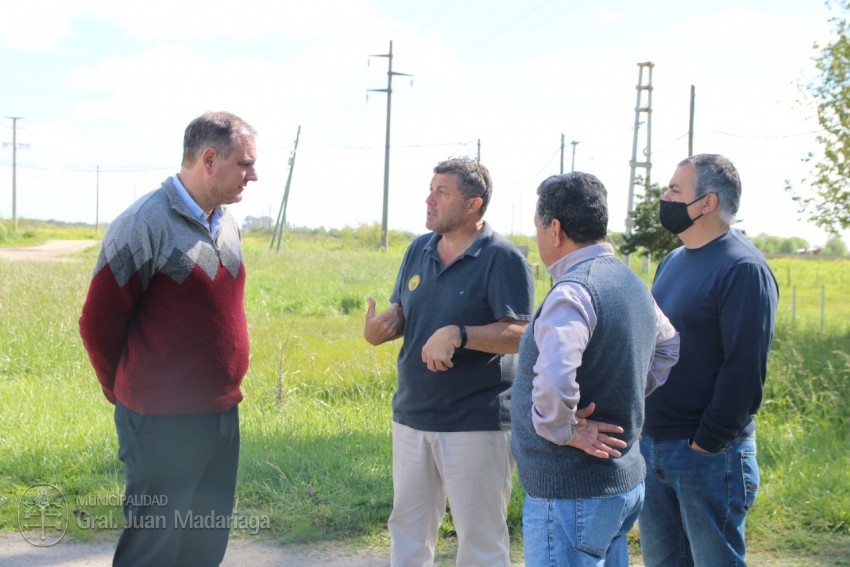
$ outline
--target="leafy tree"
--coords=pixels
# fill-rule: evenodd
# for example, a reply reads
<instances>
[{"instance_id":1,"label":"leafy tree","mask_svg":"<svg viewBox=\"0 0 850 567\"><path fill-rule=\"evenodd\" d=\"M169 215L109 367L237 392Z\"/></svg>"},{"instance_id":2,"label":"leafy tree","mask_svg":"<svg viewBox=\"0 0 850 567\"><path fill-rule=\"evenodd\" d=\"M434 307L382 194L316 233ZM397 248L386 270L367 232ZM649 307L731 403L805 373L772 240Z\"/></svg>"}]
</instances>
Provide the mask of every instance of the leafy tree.
<instances>
[{"instance_id":1,"label":"leafy tree","mask_svg":"<svg viewBox=\"0 0 850 567\"><path fill-rule=\"evenodd\" d=\"M808 215L808 220L833 234L850 227L850 25L845 17L850 9L850 0L827 0L827 5L835 5L842 14L830 18L830 22L835 26L835 38L825 46L813 45L819 53L814 60L820 77L806 88L817 101L818 122L823 132L817 136L817 141L823 148L823 158L813 163L813 178L810 183L814 196L807 197L795 192L791 185L787 184L786 189L798 205L800 213ZM812 162L814 156L810 153L806 161Z\"/></svg>"},{"instance_id":2,"label":"leafy tree","mask_svg":"<svg viewBox=\"0 0 850 567\"><path fill-rule=\"evenodd\" d=\"M751 239L752 244L758 248L762 253L767 255L780 253L780 251L783 241L782 237L772 236L762 233Z\"/></svg>"},{"instance_id":3,"label":"leafy tree","mask_svg":"<svg viewBox=\"0 0 850 567\"><path fill-rule=\"evenodd\" d=\"M828 240L825 245L822 252L826 255L837 257L842 257L847 256L847 247L842 239L835 237Z\"/></svg>"},{"instance_id":4,"label":"leafy tree","mask_svg":"<svg viewBox=\"0 0 850 567\"><path fill-rule=\"evenodd\" d=\"M259 230L269 231L274 223L270 216L262 216L258 217L254 216L246 216L243 222L242 229L247 232Z\"/></svg>"},{"instance_id":5,"label":"leafy tree","mask_svg":"<svg viewBox=\"0 0 850 567\"><path fill-rule=\"evenodd\" d=\"M806 240L799 237L791 237L784 240L780 246L778 252L784 254L794 254L801 250L808 248L808 243Z\"/></svg>"},{"instance_id":6,"label":"leafy tree","mask_svg":"<svg viewBox=\"0 0 850 567\"><path fill-rule=\"evenodd\" d=\"M619 246L620 254L627 255L637 252L648 255L654 260L662 259L667 253L681 245L679 238L668 231L661 226L659 212L659 202L665 190L657 184L651 184L646 190L643 196L637 197L639 201L629 215L632 225L632 234L623 236L623 244Z\"/></svg>"}]
</instances>

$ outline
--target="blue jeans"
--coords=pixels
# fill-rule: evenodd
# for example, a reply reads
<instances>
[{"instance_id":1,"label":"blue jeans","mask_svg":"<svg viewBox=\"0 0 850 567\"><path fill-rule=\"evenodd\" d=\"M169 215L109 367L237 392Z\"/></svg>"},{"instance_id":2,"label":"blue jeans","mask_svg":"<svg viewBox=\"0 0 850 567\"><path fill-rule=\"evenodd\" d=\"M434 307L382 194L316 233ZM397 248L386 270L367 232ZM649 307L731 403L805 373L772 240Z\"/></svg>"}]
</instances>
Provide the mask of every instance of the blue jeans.
<instances>
[{"instance_id":1,"label":"blue jeans","mask_svg":"<svg viewBox=\"0 0 850 567\"><path fill-rule=\"evenodd\" d=\"M646 567L681 567L698 565L702 567L745 565L745 515L755 501L759 485L759 470L757 465L755 436L739 439L727 449L715 454L703 454L692 450L687 440L660 440L644 433L641 442L641 451L647 465L646 500L639 521L642 554Z\"/></svg>"},{"instance_id":2,"label":"blue jeans","mask_svg":"<svg viewBox=\"0 0 850 567\"><path fill-rule=\"evenodd\" d=\"M626 536L636 521L644 499L644 485L642 483L630 491L606 497L579 499L554 499L536 498L526 494L522 518L524 545L525 567L576 567L589 566L628 567L628 548Z\"/></svg>"}]
</instances>

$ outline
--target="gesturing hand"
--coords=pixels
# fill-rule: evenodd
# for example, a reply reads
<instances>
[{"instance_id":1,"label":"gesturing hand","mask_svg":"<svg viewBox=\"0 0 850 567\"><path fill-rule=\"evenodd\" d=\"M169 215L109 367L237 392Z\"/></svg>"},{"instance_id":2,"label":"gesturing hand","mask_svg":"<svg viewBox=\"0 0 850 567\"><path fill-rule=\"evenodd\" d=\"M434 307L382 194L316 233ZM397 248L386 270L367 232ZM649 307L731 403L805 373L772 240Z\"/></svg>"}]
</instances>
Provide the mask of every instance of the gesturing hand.
<instances>
[{"instance_id":1,"label":"gesturing hand","mask_svg":"<svg viewBox=\"0 0 850 567\"><path fill-rule=\"evenodd\" d=\"M376 304L374 297L369 297L364 326L364 338L371 344L376 346L385 342L396 339L402 334L404 327L404 315L402 307L397 303L393 303L383 312L377 315L375 314Z\"/></svg>"},{"instance_id":2,"label":"gesturing hand","mask_svg":"<svg viewBox=\"0 0 850 567\"><path fill-rule=\"evenodd\" d=\"M572 426L574 434L568 445L579 449L592 456L604 459L611 457L620 457L621 453L614 447L621 449L627 447L626 442L607 434L612 433L624 433L623 427L611 424L587 419L595 410L595 403L591 402L588 406L576 412L578 423Z\"/></svg>"}]
</instances>

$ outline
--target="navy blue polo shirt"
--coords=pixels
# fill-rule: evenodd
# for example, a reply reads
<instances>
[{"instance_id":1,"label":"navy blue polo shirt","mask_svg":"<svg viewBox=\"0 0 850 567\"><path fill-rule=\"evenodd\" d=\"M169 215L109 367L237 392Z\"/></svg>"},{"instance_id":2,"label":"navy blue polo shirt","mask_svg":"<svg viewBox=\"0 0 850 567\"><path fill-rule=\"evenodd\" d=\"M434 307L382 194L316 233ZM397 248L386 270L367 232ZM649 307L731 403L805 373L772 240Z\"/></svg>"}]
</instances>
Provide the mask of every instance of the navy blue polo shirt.
<instances>
[{"instance_id":1,"label":"navy blue polo shirt","mask_svg":"<svg viewBox=\"0 0 850 567\"><path fill-rule=\"evenodd\" d=\"M509 391L516 369L516 355L500 355L465 349L455 351L452 369L440 372L430 372L421 357L422 347L436 330L447 325L481 326L506 317L527 321L531 319L534 306L534 282L528 262L515 245L485 223L482 231L467 251L446 267L442 266L437 251L438 234L427 233L416 238L405 253L390 301L399 303L404 310L405 322L403 342L398 358L398 387L393 399L393 420L414 429L446 432L508 429L510 420Z\"/></svg>"}]
</instances>

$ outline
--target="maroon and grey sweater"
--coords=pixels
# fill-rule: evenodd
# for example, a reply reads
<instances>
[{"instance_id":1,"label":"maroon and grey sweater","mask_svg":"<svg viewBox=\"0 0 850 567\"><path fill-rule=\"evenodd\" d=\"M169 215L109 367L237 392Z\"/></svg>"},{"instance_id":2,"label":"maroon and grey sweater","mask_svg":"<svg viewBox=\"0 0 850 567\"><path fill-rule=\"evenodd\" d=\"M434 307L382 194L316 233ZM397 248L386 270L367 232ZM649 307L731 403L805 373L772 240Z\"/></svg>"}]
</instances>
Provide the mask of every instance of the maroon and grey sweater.
<instances>
[{"instance_id":1,"label":"maroon and grey sweater","mask_svg":"<svg viewBox=\"0 0 850 567\"><path fill-rule=\"evenodd\" d=\"M116 400L137 413L152 415L172 415L223 412L238 404L243 397L239 386L248 368L249 340L244 304L245 269L242 260L239 228L234 216L225 210L215 237L188 211L170 177L155 191L141 198L111 223L105 235L79 323L81 336L106 398L114 404Z\"/></svg>"}]
</instances>

